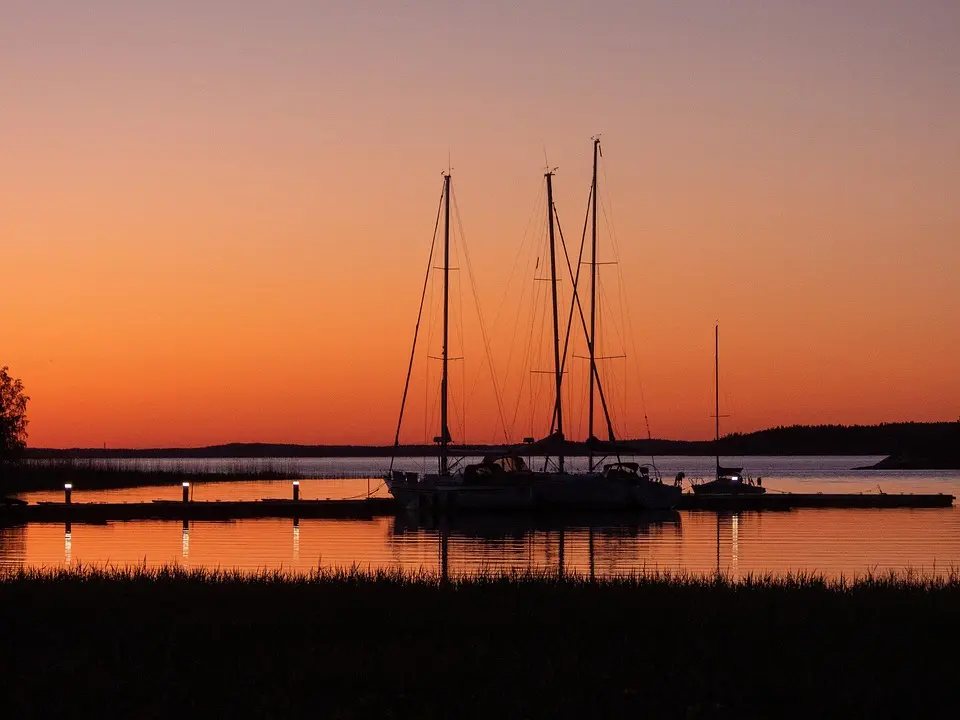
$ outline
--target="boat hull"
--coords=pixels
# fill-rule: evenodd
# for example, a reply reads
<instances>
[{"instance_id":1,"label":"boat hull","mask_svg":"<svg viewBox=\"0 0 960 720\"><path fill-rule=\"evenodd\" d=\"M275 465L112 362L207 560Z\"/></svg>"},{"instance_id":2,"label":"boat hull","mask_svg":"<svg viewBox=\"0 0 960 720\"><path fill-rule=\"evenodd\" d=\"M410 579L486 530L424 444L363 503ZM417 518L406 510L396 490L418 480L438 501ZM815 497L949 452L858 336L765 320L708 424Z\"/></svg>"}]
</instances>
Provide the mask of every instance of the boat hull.
<instances>
[{"instance_id":1,"label":"boat hull","mask_svg":"<svg viewBox=\"0 0 960 720\"><path fill-rule=\"evenodd\" d=\"M761 486L751 485L744 483L735 483L715 480L699 484L693 486L693 492L697 495L722 495L745 496L754 496L763 494L767 491Z\"/></svg>"},{"instance_id":2,"label":"boat hull","mask_svg":"<svg viewBox=\"0 0 960 720\"><path fill-rule=\"evenodd\" d=\"M402 507L409 510L456 511L496 511L567 510L587 511L592 510L663 510L674 508L681 500L681 488L649 480L632 483L593 474L530 473L521 475L513 482L482 484L466 484L457 476L442 479L429 475L416 482L398 482L387 477L387 485L392 495Z\"/></svg>"},{"instance_id":3,"label":"boat hull","mask_svg":"<svg viewBox=\"0 0 960 720\"><path fill-rule=\"evenodd\" d=\"M571 474L554 476L539 489L538 499L541 506L560 509L605 510L633 509L644 510L661 510L674 508L680 500L682 491L680 487L643 479L633 482L605 477L599 474Z\"/></svg>"}]
</instances>

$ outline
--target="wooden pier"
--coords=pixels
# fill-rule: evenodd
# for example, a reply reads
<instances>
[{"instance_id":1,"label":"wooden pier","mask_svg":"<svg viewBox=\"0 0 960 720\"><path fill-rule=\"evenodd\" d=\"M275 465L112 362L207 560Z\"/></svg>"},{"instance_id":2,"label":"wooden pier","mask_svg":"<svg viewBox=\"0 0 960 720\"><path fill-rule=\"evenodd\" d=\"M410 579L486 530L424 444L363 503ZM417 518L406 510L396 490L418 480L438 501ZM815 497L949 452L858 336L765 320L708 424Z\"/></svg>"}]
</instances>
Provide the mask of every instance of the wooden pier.
<instances>
[{"instance_id":1,"label":"wooden pier","mask_svg":"<svg viewBox=\"0 0 960 720\"><path fill-rule=\"evenodd\" d=\"M55 522L102 523L114 521L158 520L191 521L222 521L263 518L298 518L365 519L396 514L396 503L391 497L341 500L314 500L266 499L255 501L164 501L117 503L46 503L0 506L0 522L7 524L34 522Z\"/></svg>"},{"instance_id":2,"label":"wooden pier","mask_svg":"<svg viewBox=\"0 0 960 720\"><path fill-rule=\"evenodd\" d=\"M117 503L78 503L52 502L0 505L0 524L17 524L33 522L56 522L100 523L120 521L155 520L186 521L222 521L263 518L296 518L367 519L394 515L401 510L392 498L367 498L363 499L325 500L264 499L257 501L164 501ZM732 511L789 510L799 508L943 508L953 506L954 496L947 494L874 493L854 494L814 493L768 493L761 495L696 495L685 492L676 510Z\"/></svg>"},{"instance_id":3,"label":"wooden pier","mask_svg":"<svg viewBox=\"0 0 960 720\"><path fill-rule=\"evenodd\" d=\"M685 493L676 509L730 511L773 510L788 510L798 508L838 508L845 509L900 508L943 508L953 506L954 496L947 494L879 493L782 493L769 492L759 495L716 494L718 495Z\"/></svg>"}]
</instances>

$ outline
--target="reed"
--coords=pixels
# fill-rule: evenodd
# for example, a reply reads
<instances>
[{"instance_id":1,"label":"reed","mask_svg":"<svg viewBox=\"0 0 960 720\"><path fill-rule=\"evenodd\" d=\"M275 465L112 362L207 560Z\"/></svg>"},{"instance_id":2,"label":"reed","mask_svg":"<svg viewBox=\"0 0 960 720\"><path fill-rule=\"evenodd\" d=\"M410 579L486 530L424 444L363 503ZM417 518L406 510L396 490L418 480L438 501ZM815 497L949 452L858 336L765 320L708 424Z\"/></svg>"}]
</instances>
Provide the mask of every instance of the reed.
<instances>
[{"instance_id":1,"label":"reed","mask_svg":"<svg viewBox=\"0 0 960 720\"><path fill-rule=\"evenodd\" d=\"M61 489L65 483L71 483L78 488L98 490L148 486L166 486L183 482L228 482L237 481L298 479L302 476L293 463L265 463L254 461L237 460L232 462L219 461L213 470L184 462L177 462L160 466L148 460L126 460L57 459L53 460L29 460L4 470L0 487L0 494Z\"/></svg>"},{"instance_id":2,"label":"reed","mask_svg":"<svg viewBox=\"0 0 960 720\"><path fill-rule=\"evenodd\" d=\"M210 569L83 566L74 568L17 569L0 572L0 603L8 617L0 663L0 688L11 715L96 714L108 706L114 715L159 716L182 712L270 717L311 714L332 717L491 717L673 716L678 717L789 716L793 715L918 716L940 711L955 677L955 663L946 660L960 639L960 577L888 573L835 580L803 573L732 578L658 572L597 580L542 571L464 575L445 580L433 573L351 567L297 574Z\"/></svg>"},{"instance_id":3,"label":"reed","mask_svg":"<svg viewBox=\"0 0 960 720\"><path fill-rule=\"evenodd\" d=\"M878 573L869 570L853 576L829 577L821 573L801 571L797 572L753 574L735 577L722 573L698 573L660 569L591 579L585 574L570 571L560 575L552 568L488 569L443 577L433 569L378 568L368 569L361 565L315 568L305 572L276 569L245 570L234 568L189 568L178 564L161 566L133 565L116 566L79 563L71 566L0 568L0 589L19 584L43 586L65 583L110 583L114 584L176 582L185 585L242 586L255 585L291 586L394 586L404 588L419 586L481 589L490 587L570 589L577 590L588 588L593 591L666 589L676 591L743 593L752 592L814 592L848 596L873 592L929 593L960 592L960 570L951 567L945 574L933 575L910 569Z\"/></svg>"}]
</instances>

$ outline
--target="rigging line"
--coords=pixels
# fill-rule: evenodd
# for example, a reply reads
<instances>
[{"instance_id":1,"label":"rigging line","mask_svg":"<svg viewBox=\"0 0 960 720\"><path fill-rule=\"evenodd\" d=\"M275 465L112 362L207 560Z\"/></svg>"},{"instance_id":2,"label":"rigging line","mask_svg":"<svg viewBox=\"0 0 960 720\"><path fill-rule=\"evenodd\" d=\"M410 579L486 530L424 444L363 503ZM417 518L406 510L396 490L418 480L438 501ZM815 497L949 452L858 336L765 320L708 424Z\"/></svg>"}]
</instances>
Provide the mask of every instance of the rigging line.
<instances>
[{"instance_id":1,"label":"rigging line","mask_svg":"<svg viewBox=\"0 0 960 720\"><path fill-rule=\"evenodd\" d=\"M539 259L543 253L547 230L546 214L542 212L536 234L537 242L531 243L531 248L536 259L534 270L530 273L531 301L529 320L529 333L521 370L521 382L529 385L529 435L536 435L536 410L540 405L539 400L542 389L540 382L534 384L532 374L534 366L539 367L543 364L543 339L546 329L545 319L547 291L546 284L535 280ZM537 209L545 209L545 203L542 207ZM527 266L529 270L529 259Z\"/></svg>"},{"instance_id":2,"label":"rigging line","mask_svg":"<svg viewBox=\"0 0 960 720\"><path fill-rule=\"evenodd\" d=\"M531 322L530 330L527 334L526 343L519 359L520 373L513 414L509 428L511 435L514 431L519 413L527 377L526 371L529 367L533 332L533 327ZM508 377L512 367L514 352L522 318L522 314L519 310L523 305L527 289L527 283L522 283L520 296L518 304L518 311L515 315L514 327L508 351L507 371ZM529 247L527 260L525 268L525 276L531 274L530 266L539 249L535 243L531 242ZM532 283L531 321L537 288L537 283ZM540 204L538 198L537 209Z\"/></svg>"},{"instance_id":3,"label":"rigging line","mask_svg":"<svg viewBox=\"0 0 960 720\"><path fill-rule=\"evenodd\" d=\"M631 432L629 424L629 416L627 410L629 403L629 396L627 387L628 383L628 362L624 357L624 397L623 395L624 423L623 430L625 437ZM627 312L627 308L625 302L625 291L622 272L619 269L618 264L617 283L618 297L620 304L620 317L623 323L623 331L626 332L626 323L625 319ZM626 342L622 343L626 355Z\"/></svg>"},{"instance_id":4,"label":"rigging line","mask_svg":"<svg viewBox=\"0 0 960 720\"><path fill-rule=\"evenodd\" d=\"M524 245L534 218L542 213L538 213L541 201L545 192L543 185L540 185L539 192L521 238L521 242L514 260L514 262L507 280L507 289L509 289L516 272L523 250ZM507 292L505 291L495 316L493 326L495 330L497 326L507 299Z\"/></svg>"},{"instance_id":5,"label":"rigging line","mask_svg":"<svg viewBox=\"0 0 960 720\"><path fill-rule=\"evenodd\" d=\"M561 367L561 374L564 371L568 353L573 316L574 304L579 302L578 295L579 277L583 262L583 254L585 246L586 233L590 215L590 204L593 194L593 186L591 182L581 239L581 244L578 259L576 274L572 271L561 229L560 234L569 273L572 281L572 294L566 327L566 332ZM558 213L557 215L557 225L560 226ZM552 424L555 420L551 420L551 433L552 431Z\"/></svg>"},{"instance_id":6,"label":"rigging line","mask_svg":"<svg viewBox=\"0 0 960 720\"><path fill-rule=\"evenodd\" d=\"M459 334L460 352L460 357L466 357L466 337L464 329L463 292L462 276L457 273L457 306L454 313L454 325ZM461 370L461 390L464 406L466 406L466 361ZM466 415L465 407L461 411L460 422L461 442L465 442L466 432L465 425ZM460 263L459 253L460 247L464 242L462 236L459 244L452 242L455 261L459 269Z\"/></svg>"},{"instance_id":7,"label":"rigging line","mask_svg":"<svg viewBox=\"0 0 960 720\"><path fill-rule=\"evenodd\" d=\"M524 249L527 245L527 240L530 236L529 231L534 218L541 216L538 212L545 189L541 186L520 242L511 272L493 326L495 331L499 325L500 319L521 259L524 255ZM514 315L513 329L508 349L508 353L504 377L509 379L511 371L517 336L520 324L521 313L517 311ZM522 307L526 291L526 283L522 283L520 296L517 308ZM516 409L513 420L508 428L509 434L513 433L516 416ZM528 257L526 265L528 267L531 259ZM531 242L532 250L536 249ZM519 404L519 395L517 401Z\"/></svg>"},{"instance_id":8,"label":"rigging line","mask_svg":"<svg viewBox=\"0 0 960 720\"><path fill-rule=\"evenodd\" d=\"M544 392L544 376L536 378L538 382L534 383L532 374L541 371L533 369L547 366L544 338L548 329L548 306L550 302L549 294L546 283L541 283L534 279L535 292L539 299L534 309L534 313L531 317L532 331L539 331L535 343L531 345L531 364L530 368L531 378L531 427L535 427L534 422L539 416L536 410L541 407L540 397ZM547 422L547 436L552 432L552 427ZM546 230L545 228L543 239L545 240ZM551 407L555 409L555 402Z\"/></svg>"},{"instance_id":9,"label":"rigging line","mask_svg":"<svg viewBox=\"0 0 960 720\"><path fill-rule=\"evenodd\" d=\"M539 218L536 230L531 234L525 233L520 251L523 252L525 247L527 253L523 278L533 277L539 264L539 260L541 248L538 241L545 235L545 222L543 210L543 203L545 195L541 187L541 192L533 209L531 217ZM510 363L512 363L512 356L514 352L514 344L521 320L521 314L519 310L515 315L514 334L509 350ZM518 309L524 307L524 300L527 295L528 283L524 281L520 285L520 297L517 304ZM532 289L531 296L533 304L536 300L537 283L528 286Z\"/></svg>"},{"instance_id":10,"label":"rigging line","mask_svg":"<svg viewBox=\"0 0 960 720\"><path fill-rule=\"evenodd\" d=\"M483 344L490 370L492 382L494 386L494 394L505 441L509 442L506 425L502 399L492 355L477 291L477 286L463 228L455 193L453 193L452 197L459 230L473 295L478 316Z\"/></svg>"},{"instance_id":11,"label":"rigging line","mask_svg":"<svg viewBox=\"0 0 960 720\"><path fill-rule=\"evenodd\" d=\"M454 425L456 428L456 421L458 417L462 418L461 408L458 407L455 393L451 393L448 400L451 406L452 412L454 419ZM461 373L461 377L466 374L465 373ZM462 427L458 429L462 430Z\"/></svg>"},{"instance_id":12,"label":"rigging line","mask_svg":"<svg viewBox=\"0 0 960 720\"><path fill-rule=\"evenodd\" d=\"M626 310L624 314L627 322L627 330L634 350L633 355L634 363L637 373L639 391L648 440L653 440L647 411L643 381L639 363L639 355L636 344L636 335L633 329L632 317L629 311L629 303L625 303ZM601 205L603 214L609 228L615 257L619 264L620 260L619 245L616 229L612 217L612 202L609 216L607 212L606 203L602 201ZM620 280L621 295L625 296L625 288L622 277L622 271L618 263L618 276ZM651 460L655 473L659 473L651 447ZM609 185L607 178L604 164L602 168L605 185Z\"/></svg>"},{"instance_id":13,"label":"rigging line","mask_svg":"<svg viewBox=\"0 0 960 720\"><path fill-rule=\"evenodd\" d=\"M443 200L443 191L441 193L430 250L417 318L414 336L402 398L394 444L395 448L399 446L399 437L413 365L420 323L430 275L433 254L435 247ZM391 455L390 470L392 470L395 456Z\"/></svg>"},{"instance_id":14,"label":"rigging line","mask_svg":"<svg viewBox=\"0 0 960 720\"><path fill-rule=\"evenodd\" d=\"M443 282L438 283L436 275L435 272L430 283L427 302L429 310L426 344L427 350L427 356L424 362L425 368L423 394L423 445L430 446L436 434L428 429L434 425L433 419L430 415L431 387L431 368L429 348L433 347L433 339L436 329L438 311L443 312L438 306L442 304L437 301L437 285ZM439 399L440 390L438 385L436 399Z\"/></svg>"},{"instance_id":15,"label":"rigging line","mask_svg":"<svg viewBox=\"0 0 960 720\"><path fill-rule=\"evenodd\" d=\"M621 328L615 323L610 323L604 322L603 327L604 335L606 335L608 330L608 326L612 326L613 330L613 334L617 342L619 347L626 348L626 342L621 332ZM601 281L597 283L600 289L600 294L605 306L612 306L613 304L610 297L607 292L606 284Z\"/></svg>"},{"instance_id":16,"label":"rigging line","mask_svg":"<svg viewBox=\"0 0 960 720\"><path fill-rule=\"evenodd\" d=\"M613 442L615 437L603 388L596 365L590 370L593 372L604 415L607 425L609 440ZM573 295L579 314L584 335L588 338L587 343L592 352L592 341L589 336L583 311L576 288L574 288ZM573 271L570 264L565 242L559 220L557 215L557 226L568 267L568 271L573 277Z\"/></svg>"},{"instance_id":17,"label":"rigging line","mask_svg":"<svg viewBox=\"0 0 960 720\"><path fill-rule=\"evenodd\" d=\"M510 432L512 434L516 426L518 416L523 403L522 401L524 393L527 389L527 370L529 366L529 362L530 346L532 342L532 324L531 329L527 336L527 340L524 351L519 360L519 368L518 383L513 413L510 424ZM519 314L518 312L517 329L519 328Z\"/></svg>"},{"instance_id":18,"label":"rigging line","mask_svg":"<svg viewBox=\"0 0 960 720\"><path fill-rule=\"evenodd\" d=\"M428 354L424 364L423 409L423 437L422 441L425 445L429 445L433 435L428 431L429 423L430 392L431 382L430 376L431 372L431 364L429 361L429 348L432 347L436 308L435 290L434 286L436 283L432 281L429 293L429 314L426 343L428 350Z\"/></svg>"},{"instance_id":19,"label":"rigging line","mask_svg":"<svg viewBox=\"0 0 960 720\"><path fill-rule=\"evenodd\" d=\"M528 348L529 372L524 374L533 374L534 366L539 367L544 366L543 356L544 336L546 332L546 297L547 293L546 285L533 280L534 290L534 303L531 309L530 340ZM536 418L537 418L536 410L540 405L540 397L542 393L542 381L534 383L531 376L530 383L530 419L531 435L535 435ZM538 330L539 334L534 338Z\"/></svg>"},{"instance_id":20,"label":"rigging line","mask_svg":"<svg viewBox=\"0 0 960 720\"><path fill-rule=\"evenodd\" d=\"M609 201L610 215L608 218L606 206L607 204L606 198L601 198L602 211L610 229L610 234L616 248L618 244L616 228L612 218L612 200ZM601 169L603 173L605 186L609 188L609 182L607 178L604 161L601 165ZM616 258L619 262L619 254L616 252Z\"/></svg>"}]
</instances>

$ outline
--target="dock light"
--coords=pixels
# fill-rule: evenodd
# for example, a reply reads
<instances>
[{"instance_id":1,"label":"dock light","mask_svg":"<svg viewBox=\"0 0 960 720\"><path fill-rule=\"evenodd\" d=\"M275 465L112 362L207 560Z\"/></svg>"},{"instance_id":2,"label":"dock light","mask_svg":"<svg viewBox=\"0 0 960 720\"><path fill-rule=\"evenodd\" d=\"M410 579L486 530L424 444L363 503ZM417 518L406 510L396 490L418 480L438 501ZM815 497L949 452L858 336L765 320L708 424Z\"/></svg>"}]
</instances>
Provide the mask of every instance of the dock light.
<instances>
[{"instance_id":1,"label":"dock light","mask_svg":"<svg viewBox=\"0 0 960 720\"><path fill-rule=\"evenodd\" d=\"M293 483L293 501L299 501L300 497L300 484L298 480L294 480Z\"/></svg>"},{"instance_id":2,"label":"dock light","mask_svg":"<svg viewBox=\"0 0 960 720\"><path fill-rule=\"evenodd\" d=\"M72 488L72 483L65 483L64 488L65 504L71 504Z\"/></svg>"},{"instance_id":3,"label":"dock light","mask_svg":"<svg viewBox=\"0 0 960 720\"><path fill-rule=\"evenodd\" d=\"M182 499L183 503L189 503L189 494L190 482L182 482Z\"/></svg>"}]
</instances>

